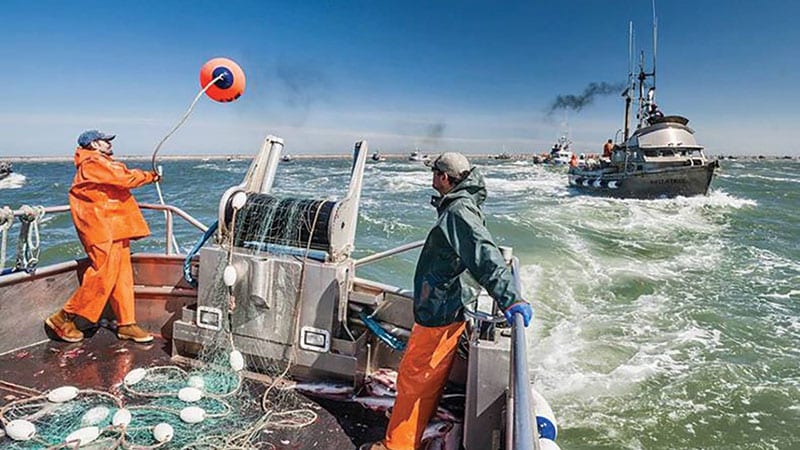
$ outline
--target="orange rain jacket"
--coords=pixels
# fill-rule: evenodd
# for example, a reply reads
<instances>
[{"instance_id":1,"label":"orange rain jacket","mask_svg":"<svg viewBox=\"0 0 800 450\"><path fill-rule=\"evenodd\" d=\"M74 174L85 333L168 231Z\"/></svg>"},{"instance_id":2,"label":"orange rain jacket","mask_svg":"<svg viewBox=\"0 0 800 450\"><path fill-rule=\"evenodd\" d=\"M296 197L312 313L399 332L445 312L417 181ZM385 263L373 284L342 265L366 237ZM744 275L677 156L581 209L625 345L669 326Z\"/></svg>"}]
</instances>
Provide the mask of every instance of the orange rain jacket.
<instances>
[{"instance_id":1,"label":"orange rain jacket","mask_svg":"<svg viewBox=\"0 0 800 450\"><path fill-rule=\"evenodd\" d=\"M130 190L154 181L156 174L137 169L128 169L123 163L114 161L111 157L96 151L78 147L74 158L76 173L69 194L69 201L73 221L80 239L85 248L99 243L130 239L136 239L150 235L150 230Z\"/></svg>"}]
</instances>

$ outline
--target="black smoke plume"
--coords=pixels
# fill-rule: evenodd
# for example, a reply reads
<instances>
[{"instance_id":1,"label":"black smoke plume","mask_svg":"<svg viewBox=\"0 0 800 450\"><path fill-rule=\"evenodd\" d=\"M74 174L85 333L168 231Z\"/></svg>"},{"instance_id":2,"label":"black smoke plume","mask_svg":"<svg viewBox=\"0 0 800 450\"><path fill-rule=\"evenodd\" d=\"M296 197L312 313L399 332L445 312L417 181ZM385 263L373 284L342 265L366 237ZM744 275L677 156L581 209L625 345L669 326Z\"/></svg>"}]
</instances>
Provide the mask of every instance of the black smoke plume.
<instances>
[{"instance_id":1,"label":"black smoke plume","mask_svg":"<svg viewBox=\"0 0 800 450\"><path fill-rule=\"evenodd\" d=\"M441 123L437 123L428 125L426 134L427 139L437 140L442 137L446 128L446 124L439 122Z\"/></svg>"},{"instance_id":2,"label":"black smoke plume","mask_svg":"<svg viewBox=\"0 0 800 450\"><path fill-rule=\"evenodd\" d=\"M434 149L439 146L440 140L443 136L447 126L446 123L439 122L428 124L425 128L425 136L422 140L422 144L427 147L433 147Z\"/></svg>"},{"instance_id":3,"label":"black smoke plume","mask_svg":"<svg viewBox=\"0 0 800 450\"><path fill-rule=\"evenodd\" d=\"M570 94L566 95L558 95L551 105L548 109L548 117L558 110L568 110L579 111L593 103L595 97L599 95L606 95L619 93L626 87L625 83L618 83L614 84L603 82L591 82L584 90L581 94L577 95Z\"/></svg>"},{"instance_id":4,"label":"black smoke plume","mask_svg":"<svg viewBox=\"0 0 800 450\"><path fill-rule=\"evenodd\" d=\"M285 87L285 103L290 107L308 110L313 103L325 98L329 88L328 81L322 71L310 65L304 64L293 64L281 63L276 69L277 77Z\"/></svg>"}]
</instances>

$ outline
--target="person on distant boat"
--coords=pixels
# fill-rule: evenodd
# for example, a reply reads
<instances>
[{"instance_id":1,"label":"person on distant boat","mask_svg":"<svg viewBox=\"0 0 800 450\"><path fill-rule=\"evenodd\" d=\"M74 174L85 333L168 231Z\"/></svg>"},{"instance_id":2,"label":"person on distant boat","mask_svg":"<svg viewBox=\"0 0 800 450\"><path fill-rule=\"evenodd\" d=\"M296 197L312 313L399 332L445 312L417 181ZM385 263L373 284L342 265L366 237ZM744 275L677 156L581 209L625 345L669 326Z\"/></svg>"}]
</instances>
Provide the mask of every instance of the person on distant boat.
<instances>
[{"instance_id":1,"label":"person on distant boat","mask_svg":"<svg viewBox=\"0 0 800 450\"><path fill-rule=\"evenodd\" d=\"M573 152L570 158L569 165L571 167L578 167L578 156L574 153Z\"/></svg>"},{"instance_id":2,"label":"person on distant boat","mask_svg":"<svg viewBox=\"0 0 800 450\"><path fill-rule=\"evenodd\" d=\"M511 271L485 225L485 219L481 207L487 195L483 177L477 168L472 168L467 158L459 153L447 152L441 154L430 163L433 174L433 188L441 195L433 197L431 203L437 209L438 217L434 226L428 234L417 263L414 278L414 324L398 370L396 398L384 440L377 443L364 444L361 448L374 450L385 449L400 450L420 448L423 431L436 409L453 363L458 341L465 329L464 304L474 301L478 291L475 280L489 293L511 323L515 314L521 314L526 327L530 323L532 312L531 306L516 289Z\"/></svg>"},{"instance_id":3,"label":"person on distant boat","mask_svg":"<svg viewBox=\"0 0 800 450\"><path fill-rule=\"evenodd\" d=\"M648 107L648 119L647 117L648 122L652 124L657 119L664 117L663 113L659 109L655 102L651 102Z\"/></svg>"},{"instance_id":4,"label":"person on distant boat","mask_svg":"<svg viewBox=\"0 0 800 450\"><path fill-rule=\"evenodd\" d=\"M612 139L608 139L606 143L604 144L603 149L603 158L611 158L614 146Z\"/></svg>"},{"instance_id":5,"label":"person on distant boat","mask_svg":"<svg viewBox=\"0 0 800 450\"><path fill-rule=\"evenodd\" d=\"M89 129L79 136L74 158L76 173L68 195L72 218L79 238L89 258L90 265L85 272L80 286L61 309L46 319L45 324L59 339L69 342L80 342L85 338L74 322L76 314L91 322L97 322L109 300L118 324L117 335L119 339L143 343L152 341L153 337L135 323L133 277L129 244L131 240L147 236L150 232L137 203L130 190L161 179L157 173L128 168L122 163L113 160L112 141L116 136Z\"/></svg>"}]
</instances>

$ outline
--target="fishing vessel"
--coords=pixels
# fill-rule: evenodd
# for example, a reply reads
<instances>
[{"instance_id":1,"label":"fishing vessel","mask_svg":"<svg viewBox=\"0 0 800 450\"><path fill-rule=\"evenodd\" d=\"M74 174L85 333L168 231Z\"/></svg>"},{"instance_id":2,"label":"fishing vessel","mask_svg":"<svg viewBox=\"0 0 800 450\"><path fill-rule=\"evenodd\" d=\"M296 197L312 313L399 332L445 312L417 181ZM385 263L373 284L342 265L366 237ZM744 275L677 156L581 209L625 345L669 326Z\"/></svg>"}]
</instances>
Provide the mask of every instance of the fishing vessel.
<instances>
[{"instance_id":1,"label":"fishing vessel","mask_svg":"<svg viewBox=\"0 0 800 450\"><path fill-rule=\"evenodd\" d=\"M694 136L694 130L688 126L688 119L678 115L664 115L659 109L655 101L656 83L656 27L654 23L654 44L652 69L649 73L645 71L643 54L640 58L638 76L630 70L628 86L624 92L625 104L624 122L621 142L615 143L611 157L596 164L570 168L568 174L569 185L581 192L621 198L639 198L644 199L668 197L706 195L719 162L706 157L703 146L699 145ZM636 95L636 117L639 121L631 134L631 106L634 101ZM629 45L632 54L632 36ZM633 35L631 24L629 37Z\"/></svg>"},{"instance_id":2,"label":"fishing vessel","mask_svg":"<svg viewBox=\"0 0 800 450\"><path fill-rule=\"evenodd\" d=\"M426 162L430 160L430 157L427 155L422 155L419 150L414 150L416 151L411 152L409 156L408 160L414 162Z\"/></svg>"},{"instance_id":3,"label":"fishing vessel","mask_svg":"<svg viewBox=\"0 0 800 450\"><path fill-rule=\"evenodd\" d=\"M379 162L386 161L386 157L382 156L382 154L378 151L377 151L372 154L371 159L375 162Z\"/></svg>"},{"instance_id":4,"label":"fishing vessel","mask_svg":"<svg viewBox=\"0 0 800 450\"><path fill-rule=\"evenodd\" d=\"M360 276L359 268L422 246L424 241L407 243L357 259L353 257L367 147L364 141L355 143L348 187L343 199L279 198L272 191L284 142L270 135L253 159L242 182L227 189L218 201L218 222L206 226L175 205L141 204L142 208L165 212L164 252L132 254L137 322L157 337L153 344L144 345L115 340L113 315L108 310L98 324L79 323L88 339L72 344L49 339L42 320L61 307L78 286L88 263L84 258L38 267L39 242L46 246L48 237L38 235L41 217L68 214L70 206L22 207L0 217L0 224L21 227L16 266L0 275L0 388L0 416L7 436L0 436L2 448L53 448L61 446L93 445L97 448L242 448L351 448L382 437L393 394L392 380L413 322L411 291ZM439 411L426 431L425 448L508 449L557 449L555 417L545 399L531 387L522 316L508 327L502 313L480 301L466 309L470 322ZM174 218L182 219L198 230L198 242L189 254L176 254L171 247ZM281 404L275 393L289 389L303 394L304 414L267 407ZM519 271L510 248L503 251L515 275ZM233 380L236 389L220 387L220 379ZM260 404L247 396L264 394ZM226 405L213 410L208 401ZM144 388L157 385L156 393Z\"/></svg>"},{"instance_id":5,"label":"fishing vessel","mask_svg":"<svg viewBox=\"0 0 800 450\"><path fill-rule=\"evenodd\" d=\"M573 153L571 149L572 142L565 133L564 135L560 136L551 149L547 161L549 164L556 165L568 165L572 159Z\"/></svg>"}]
</instances>

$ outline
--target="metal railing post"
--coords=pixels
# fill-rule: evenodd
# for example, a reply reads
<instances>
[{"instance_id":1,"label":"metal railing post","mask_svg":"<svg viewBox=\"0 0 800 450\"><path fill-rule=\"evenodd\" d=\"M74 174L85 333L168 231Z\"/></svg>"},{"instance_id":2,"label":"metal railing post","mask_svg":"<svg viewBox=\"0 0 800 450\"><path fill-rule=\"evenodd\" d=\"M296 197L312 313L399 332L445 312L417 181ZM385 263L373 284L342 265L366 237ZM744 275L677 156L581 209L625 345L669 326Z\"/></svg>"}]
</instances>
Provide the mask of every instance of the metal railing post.
<instances>
[{"instance_id":1,"label":"metal railing post","mask_svg":"<svg viewBox=\"0 0 800 450\"><path fill-rule=\"evenodd\" d=\"M173 216L170 210L165 211L166 219L165 229L166 239L165 254L169 255L172 254L172 247L173 225Z\"/></svg>"}]
</instances>

